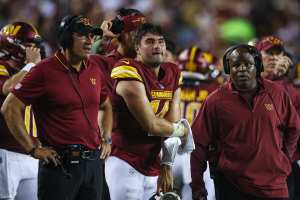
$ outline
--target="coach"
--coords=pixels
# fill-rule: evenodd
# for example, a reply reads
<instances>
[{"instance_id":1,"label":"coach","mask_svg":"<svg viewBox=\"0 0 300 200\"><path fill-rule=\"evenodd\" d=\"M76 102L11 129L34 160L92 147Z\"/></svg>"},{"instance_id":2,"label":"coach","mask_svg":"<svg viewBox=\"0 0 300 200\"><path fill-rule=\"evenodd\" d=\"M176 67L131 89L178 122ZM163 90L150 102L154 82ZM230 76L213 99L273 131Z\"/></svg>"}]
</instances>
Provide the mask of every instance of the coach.
<instances>
[{"instance_id":1,"label":"coach","mask_svg":"<svg viewBox=\"0 0 300 200\"><path fill-rule=\"evenodd\" d=\"M17 140L29 154L40 160L38 178L38 196L40 200L59 200L72 199L97 200L101 199L101 186L103 182L102 168L104 163L100 158L101 135L97 120L99 106L104 112L102 123L102 135L110 135L112 123L112 113L110 100L108 99L100 68L97 63L88 57L93 41L94 34L101 34L101 30L91 25L89 19L82 16L67 16L61 21L59 29L59 40L62 48L51 57L40 62L25 78L20 84L16 85L12 93L8 96L1 109L10 130ZM34 146L32 141L26 132L21 111L30 103L37 118L36 122L42 147Z\"/></svg>"},{"instance_id":2,"label":"coach","mask_svg":"<svg viewBox=\"0 0 300 200\"><path fill-rule=\"evenodd\" d=\"M191 156L192 187L194 199L205 199L205 190L203 186L202 174L208 157L215 148L215 161L211 160L215 170L214 176L217 200L288 200L288 192L286 179L291 170L291 157L295 151L300 129L300 121L297 113L289 97L279 85L259 77L263 67L261 55L256 48L242 44L233 47L227 50L223 58L224 72L230 75L230 80L213 93L208 96L201 111L195 120L192 128L195 137L196 149Z\"/></svg>"}]
</instances>

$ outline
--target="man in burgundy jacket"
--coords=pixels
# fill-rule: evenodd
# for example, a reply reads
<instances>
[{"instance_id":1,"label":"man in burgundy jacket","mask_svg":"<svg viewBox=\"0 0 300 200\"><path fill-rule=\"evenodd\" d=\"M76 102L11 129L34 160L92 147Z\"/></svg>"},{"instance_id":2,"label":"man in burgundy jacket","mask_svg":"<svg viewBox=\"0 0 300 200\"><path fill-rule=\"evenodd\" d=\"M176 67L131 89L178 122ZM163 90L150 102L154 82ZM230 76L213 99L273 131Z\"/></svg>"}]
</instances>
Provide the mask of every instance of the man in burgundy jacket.
<instances>
[{"instance_id":1,"label":"man in burgundy jacket","mask_svg":"<svg viewBox=\"0 0 300 200\"><path fill-rule=\"evenodd\" d=\"M208 96L192 127L196 145L196 149L191 156L192 189L194 199L206 199L206 191L203 184L202 176L206 166L206 161L211 154L214 149L215 179L216 195L217 200L227 200L231 199L238 200L279 200L288 199L288 191L286 179L291 170L291 157L295 151L300 131L300 119L288 95L280 85L261 78L260 74L263 68L261 55L256 48L246 45L237 45L227 50L223 58L224 72L230 75L230 80L217 90Z\"/></svg>"},{"instance_id":2,"label":"man in burgundy jacket","mask_svg":"<svg viewBox=\"0 0 300 200\"><path fill-rule=\"evenodd\" d=\"M265 69L262 76L277 83L283 87L289 95L299 115L300 113L300 90L294 87L292 81L288 77L289 71L293 64L290 57L291 57L285 50L283 41L281 39L274 36L267 36L262 38L257 42L256 47L262 54L263 64ZM300 156L300 147L299 145L293 158L292 173L290 174L288 179L289 193L289 200L300 199L300 162L299 164ZM299 139L297 143L299 144Z\"/></svg>"}]
</instances>

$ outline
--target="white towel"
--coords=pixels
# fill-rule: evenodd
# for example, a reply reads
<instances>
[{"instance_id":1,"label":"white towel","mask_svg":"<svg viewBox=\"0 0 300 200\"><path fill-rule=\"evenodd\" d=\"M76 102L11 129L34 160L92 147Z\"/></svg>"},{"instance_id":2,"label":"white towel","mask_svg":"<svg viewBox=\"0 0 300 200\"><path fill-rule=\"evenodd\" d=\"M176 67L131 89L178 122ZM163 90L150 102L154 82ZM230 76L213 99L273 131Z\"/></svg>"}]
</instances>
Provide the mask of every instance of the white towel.
<instances>
[{"instance_id":1,"label":"white towel","mask_svg":"<svg viewBox=\"0 0 300 200\"><path fill-rule=\"evenodd\" d=\"M179 121L184 124L184 125L188 130L188 136L186 144L182 147L179 148L179 153L188 153L192 152L195 148L195 143L194 143L192 131L189 123L186 118L185 120L184 118Z\"/></svg>"}]
</instances>

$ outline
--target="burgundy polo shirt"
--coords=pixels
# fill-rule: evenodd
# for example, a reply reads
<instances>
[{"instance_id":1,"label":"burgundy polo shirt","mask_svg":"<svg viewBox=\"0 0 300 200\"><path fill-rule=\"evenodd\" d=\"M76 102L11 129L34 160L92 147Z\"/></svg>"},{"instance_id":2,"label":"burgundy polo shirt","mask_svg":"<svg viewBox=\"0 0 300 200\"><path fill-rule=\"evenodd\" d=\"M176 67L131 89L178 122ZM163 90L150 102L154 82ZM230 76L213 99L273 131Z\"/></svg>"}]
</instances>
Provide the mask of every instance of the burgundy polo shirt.
<instances>
[{"instance_id":1,"label":"burgundy polo shirt","mask_svg":"<svg viewBox=\"0 0 300 200\"><path fill-rule=\"evenodd\" d=\"M259 90L255 95L253 101L253 106L249 105L245 99L240 95L238 91L234 90L230 81L208 96L201 110L193 123L192 128L196 145L196 150L191 154L191 160L192 186L194 190L205 192L202 176L208 154L208 145L217 140L219 149L217 168L223 173L226 178L240 190L245 193L255 196L267 198L273 198L288 197L288 192L286 179L291 170L291 163L287 155L291 156L294 153L300 130L300 120L298 114L289 97L282 87L273 82L262 79L259 84ZM278 126L283 123L287 129L283 136L279 131ZM283 143L283 138L288 152L284 152L282 147Z\"/></svg>"},{"instance_id":2,"label":"burgundy polo shirt","mask_svg":"<svg viewBox=\"0 0 300 200\"><path fill-rule=\"evenodd\" d=\"M97 121L99 105L105 101L107 97L107 90L103 81L103 76L98 63L90 58L84 61L84 65L80 72L76 72L67 62L62 54L59 50L55 55L42 61L28 73L21 83L16 85L12 93L26 105L32 104L33 109L36 117L36 124L41 142L45 145L51 145L57 147L62 147L68 144L81 144L90 149L94 149L98 147L100 143L100 132Z\"/></svg>"}]
</instances>

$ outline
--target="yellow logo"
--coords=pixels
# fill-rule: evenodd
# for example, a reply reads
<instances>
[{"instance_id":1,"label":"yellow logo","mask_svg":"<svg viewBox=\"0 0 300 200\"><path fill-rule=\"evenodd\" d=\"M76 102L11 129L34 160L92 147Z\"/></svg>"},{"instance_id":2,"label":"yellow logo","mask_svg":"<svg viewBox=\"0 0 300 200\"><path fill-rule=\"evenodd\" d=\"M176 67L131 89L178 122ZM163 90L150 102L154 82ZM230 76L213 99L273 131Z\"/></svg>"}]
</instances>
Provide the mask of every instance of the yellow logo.
<instances>
[{"instance_id":1,"label":"yellow logo","mask_svg":"<svg viewBox=\"0 0 300 200\"><path fill-rule=\"evenodd\" d=\"M264 104L267 111L270 111L274 109L273 104Z\"/></svg>"},{"instance_id":2,"label":"yellow logo","mask_svg":"<svg viewBox=\"0 0 300 200\"><path fill-rule=\"evenodd\" d=\"M212 63L213 59L213 55L207 52L203 52L202 57L203 55L204 60L208 63Z\"/></svg>"},{"instance_id":3,"label":"yellow logo","mask_svg":"<svg viewBox=\"0 0 300 200\"><path fill-rule=\"evenodd\" d=\"M280 40L272 36L271 36L266 39L266 40L270 42L271 44L276 45L283 45L283 42Z\"/></svg>"},{"instance_id":4,"label":"yellow logo","mask_svg":"<svg viewBox=\"0 0 300 200\"><path fill-rule=\"evenodd\" d=\"M90 78L90 80L92 84L92 85L96 85L96 79L94 78Z\"/></svg>"},{"instance_id":5,"label":"yellow logo","mask_svg":"<svg viewBox=\"0 0 300 200\"><path fill-rule=\"evenodd\" d=\"M173 95L173 92L171 91L155 90L152 90L151 93L151 97L154 99L172 99Z\"/></svg>"},{"instance_id":6,"label":"yellow logo","mask_svg":"<svg viewBox=\"0 0 300 200\"><path fill-rule=\"evenodd\" d=\"M8 36L6 35L10 35L14 36L18 33L21 28L21 26L19 25L16 26L12 25L9 25L5 26L2 30L3 35Z\"/></svg>"},{"instance_id":7,"label":"yellow logo","mask_svg":"<svg viewBox=\"0 0 300 200\"><path fill-rule=\"evenodd\" d=\"M86 26L91 26L91 23L89 19L84 17L79 19L79 23L82 23Z\"/></svg>"}]
</instances>

